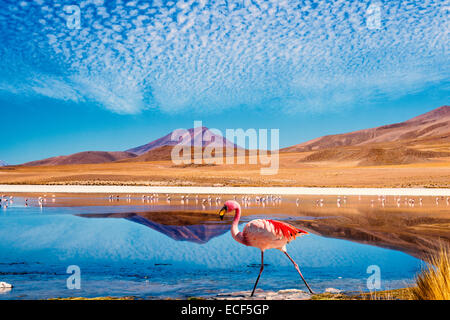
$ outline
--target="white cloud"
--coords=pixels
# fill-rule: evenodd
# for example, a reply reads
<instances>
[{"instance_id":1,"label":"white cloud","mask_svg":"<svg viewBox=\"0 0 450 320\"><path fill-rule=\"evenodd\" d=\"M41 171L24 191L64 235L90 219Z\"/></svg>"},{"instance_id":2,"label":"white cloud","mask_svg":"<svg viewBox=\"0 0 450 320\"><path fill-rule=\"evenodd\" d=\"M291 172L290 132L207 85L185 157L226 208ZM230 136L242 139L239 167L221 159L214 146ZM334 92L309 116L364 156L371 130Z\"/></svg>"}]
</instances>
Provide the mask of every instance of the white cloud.
<instances>
[{"instance_id":1,"label":"white cloud","mask_svg":"<svg viewBox=\"0 0 450 320\"><path fill-rule=\"evenodd\" d=\"M326 110L351 105L361 101L369 102L381 96L396 97L419 91L427 87L448 79L449 70L448 13L444 2L429 0L427 6L415 1L390 1L381 3L381 28L376 30L367 28L366 21L370 1L310 1L286 0L257 1L251 0L231 2L182 0L168 3L153 1L152 5L143 1L106 2L97 0L84 1L81 7L82 30L70 30L65 25L60 10L46 2L37 0L22 10L34 10L36 22L43 21L48 23L37 27L22 20L25 16L8 7L0 13L0 23L7 22L27 26L23 32L15 35L19 44L32 38L35 43L34 50L66 66L64 78L49 81L36 79L22 87L34 93L65 100L84 101L93 100L111 111L121 113L135 113L150 107L172 112L224 110L238 106L257 107L266 106L279 107L289 112ZM43 73L43 79L52 75Z\"/></svg>"}]
</instances>

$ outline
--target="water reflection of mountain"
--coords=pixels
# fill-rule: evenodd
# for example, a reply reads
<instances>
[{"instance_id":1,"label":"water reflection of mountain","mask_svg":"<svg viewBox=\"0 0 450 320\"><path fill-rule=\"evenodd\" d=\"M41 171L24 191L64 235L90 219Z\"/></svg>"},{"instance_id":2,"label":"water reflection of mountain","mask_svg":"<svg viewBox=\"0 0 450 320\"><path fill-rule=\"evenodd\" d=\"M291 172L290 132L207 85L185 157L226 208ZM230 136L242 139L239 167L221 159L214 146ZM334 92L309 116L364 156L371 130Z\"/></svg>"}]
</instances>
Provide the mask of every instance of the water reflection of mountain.
<instances>
[{"instance_id":1,"label":"water reflection of mountain","mask_svg":"<svg viewBox=\"0 0 450 320\"><path fill-rule=\"evenodd\" d=\"M447 206L441 207L429 206L410 208L399 207L373 208L367 203L347 206L339 208L332 206L318 207L314 204L297 207L292 201L276 211L283 212L284 216L274 216L274 209L270 207L244 211L242 219L243 222L260 217L272 217L276 219L291 218L287 222L320 236L348 240L390 249L399 250L421 259L431 252L438 250L440 245L450 243L450 234L448 230L450 219ZM205 243L215 237L226 233L230 226L230 220L222 224L218 220L217 213L201 211L174 211L133 213L91 214L83 214L82 217L113 218L122 218L142 224L179 241L189 241L197 243ZM229 215L226 219L233 219Z\"/></svg>"},{"instance_id":2,"label":"water reflection of mountain","mask_svg":"<svg viewBox=\"0 0 450 320\"><path fill-rule=\"evenodd\" d=\"M410 208L406 209L402 208L373 208L361 207L336 210L332 208L325 208L319 213L315 210L303 208L302 213L309 216L325 216L326 218L299 221L293 224L322 236L353 241L401 251L423 260L431 251L431 253L439 250L440 246L450 244L450 234L447 229L450 224L450 217L447 210L433 210L429 208Z\"/></svg>"},{"instance_id":3,"label":"water reflection of mountain","mask_svg":"<svg viewBox=\"0 0 450 320\"><path fill-rule=\"evenodd\" d=\"M97 214L80 214L76 216L88 218L122 218L145 226L164 234L173 239L179 241L188 241L200 244L206 243L213 238L221 235L230 230L230 224L212 220L211 215L200 214L197 212L185 212L181 213L169 212L144 212L142 213L119 213Z\"/></svg>"}]
</instances>

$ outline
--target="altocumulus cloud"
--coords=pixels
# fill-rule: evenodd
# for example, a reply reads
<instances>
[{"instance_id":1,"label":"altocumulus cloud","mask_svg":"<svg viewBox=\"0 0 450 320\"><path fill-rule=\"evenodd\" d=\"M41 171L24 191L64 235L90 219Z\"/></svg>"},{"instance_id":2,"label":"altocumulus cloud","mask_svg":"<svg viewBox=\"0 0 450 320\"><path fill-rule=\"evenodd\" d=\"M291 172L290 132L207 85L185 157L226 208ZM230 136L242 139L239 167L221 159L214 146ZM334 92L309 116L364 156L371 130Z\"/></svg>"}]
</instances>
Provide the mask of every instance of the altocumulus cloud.
<instances>
[{"instance_id":1,"label":"altocumulus cloud","mask_svg":"<svg viewBox=\"0 0 450 320\"><path fill-rule=\"evenodd\" d=\"M322 111L386 97L398 97L448 82L449 67L449 4L445 1L422 0L418 1L394 0L379 2L339 0L331 1L261 0L113 1L94 0L74 1L36 0L32 1L0 0L0 43L0 94L39 96L82 103L91 102L118 113L133 114L148 108L155 108L164 112L215 111L238 107L271 107L289 112ZM78 5L81 15L81 26L72 30L68 25L64 5ZM367 26L370 4L378 6L381 19L377 28Z\"/></svg>"}]
</instances>

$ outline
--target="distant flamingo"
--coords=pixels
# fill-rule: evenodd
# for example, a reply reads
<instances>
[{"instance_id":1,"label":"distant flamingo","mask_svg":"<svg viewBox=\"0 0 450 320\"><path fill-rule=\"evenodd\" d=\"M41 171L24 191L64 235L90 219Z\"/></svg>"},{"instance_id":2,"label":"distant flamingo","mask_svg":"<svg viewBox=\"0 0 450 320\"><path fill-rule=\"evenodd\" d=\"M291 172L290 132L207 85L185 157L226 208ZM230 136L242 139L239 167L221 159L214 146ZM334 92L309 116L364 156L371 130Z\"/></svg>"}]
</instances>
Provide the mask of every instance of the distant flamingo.
<instances>
[{"instance_id":1,"label":"distant flamingo","mask_svg":"<svg viewBox=\"0 0 450 320\"><path fill-rule=\"evenodd\" d=\"M307 232L296 228L289 224L274 220L258 219L250 221L244 228L242 232L239 231L238 226L241 214L241 208L238 202L231 200L225 202L225 203L219 214L222 221L225 213L235 211L235 215L233 221L231 229L231 235L236 241L247 246L252 246L261 249L261 268L253 289L251 296L253 296L262 272L264 268L264 250L273 248L282 251L294 265L299 274L304 282L310 293L313 293L303 276L298 266L286 251L286 244L293 240L300 235L308 234Z\"/></svg>"}]
</instances>

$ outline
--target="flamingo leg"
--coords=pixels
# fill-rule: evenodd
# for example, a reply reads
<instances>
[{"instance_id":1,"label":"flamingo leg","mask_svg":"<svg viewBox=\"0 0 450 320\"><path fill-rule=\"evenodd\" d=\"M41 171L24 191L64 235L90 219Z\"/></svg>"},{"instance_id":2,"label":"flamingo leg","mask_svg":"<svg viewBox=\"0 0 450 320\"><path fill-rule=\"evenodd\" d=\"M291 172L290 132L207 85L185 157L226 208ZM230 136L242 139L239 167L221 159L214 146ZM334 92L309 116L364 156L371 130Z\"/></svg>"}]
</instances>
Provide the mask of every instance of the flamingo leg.
<instances>
[{"instance_id":1,"label":"flamingo leg","mask_svg":"<svg viewBox=\"0 0 450 320\"><path fill-rule=\"evenodd\" d=\"M263 272L264 266L264 261L263 263L264 257L264 251L261 250L261 266L260 271L254 286L253 290L251 294L251 298L253 296L257 286L259 280L262 272Z\"/></svg>"},{"instance_id":2,"label":"flamingo leg","mask_svg":"<svg viewBox=\"0 0 450 320\"><path fill-rule=\"evenodd\" d=\"M302 274L297 264L296 263L290 256L286 251L283 251L290 260L294 265L297 271L301 277L308 289L311 294L313 294L313 292L310 287L307 283Z\"/></svg>"}]
</instances>

